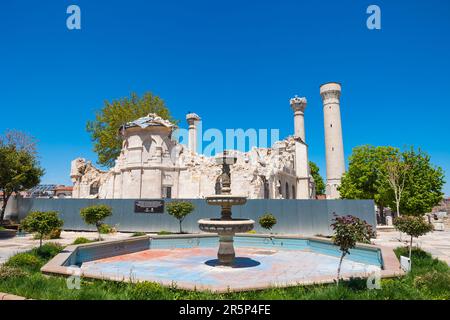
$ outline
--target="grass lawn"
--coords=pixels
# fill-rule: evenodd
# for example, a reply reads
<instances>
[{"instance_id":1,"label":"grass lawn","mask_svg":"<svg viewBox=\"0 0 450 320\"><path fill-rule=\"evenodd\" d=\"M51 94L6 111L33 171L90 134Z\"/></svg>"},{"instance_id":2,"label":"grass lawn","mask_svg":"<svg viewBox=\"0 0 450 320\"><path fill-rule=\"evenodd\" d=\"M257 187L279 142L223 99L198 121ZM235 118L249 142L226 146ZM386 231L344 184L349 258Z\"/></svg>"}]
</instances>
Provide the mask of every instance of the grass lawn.
<instances>
[{"instance_id":1,"label":"grass lawn","mask_svg":"<svg viewBox=\"0 0 450 320\"><path fill-rule=\"evenodd\" d=\"M148 282L136 283L128 283L83 279L80 290L71 290L67 288L66 279L62 277L44 276L39 271L40 267L63 249L59 245L47 244L40 250L36 249L13 256L0 269L0 292L8 293L35 299L62 299L66 300L81 299L136 299L140 300L149 299L154 300L161 299L165 300L180 299L242 299L246 300L257 299L334 299L450 299L450 269L446 263L433 258L427 253L419 249L412 250L413 271L404 277L381 280L381 290L367 290L365 280L356 279L343 283L338 287L332 284L326 285L302 286L287 288L274 288L261 291L254 291L238 293L215 294L210 292L195 292L163 287L157 284ZM407 248L397 248L396 255L407 255Z\"/></svg>"}]
</instances>

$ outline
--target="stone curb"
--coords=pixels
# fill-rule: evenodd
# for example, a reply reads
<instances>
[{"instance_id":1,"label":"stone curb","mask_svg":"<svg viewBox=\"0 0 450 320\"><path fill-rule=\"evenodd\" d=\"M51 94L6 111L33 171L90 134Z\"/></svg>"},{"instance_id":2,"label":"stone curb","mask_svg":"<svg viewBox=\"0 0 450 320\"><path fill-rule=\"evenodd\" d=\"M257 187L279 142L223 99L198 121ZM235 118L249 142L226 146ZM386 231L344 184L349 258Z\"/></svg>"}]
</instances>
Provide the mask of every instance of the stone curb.
<instances>
[{"instance_id":1,"label":"stone curb","mask_svg":"<svg viewBox=\"0 0 450 320\"><path fill-rule=\"evenodd\" d=\"M30 300L26 298L25 297L17 296L12 294L4 293L0 292L0 301L13 300Z\"/></svg>"}]
</instances>

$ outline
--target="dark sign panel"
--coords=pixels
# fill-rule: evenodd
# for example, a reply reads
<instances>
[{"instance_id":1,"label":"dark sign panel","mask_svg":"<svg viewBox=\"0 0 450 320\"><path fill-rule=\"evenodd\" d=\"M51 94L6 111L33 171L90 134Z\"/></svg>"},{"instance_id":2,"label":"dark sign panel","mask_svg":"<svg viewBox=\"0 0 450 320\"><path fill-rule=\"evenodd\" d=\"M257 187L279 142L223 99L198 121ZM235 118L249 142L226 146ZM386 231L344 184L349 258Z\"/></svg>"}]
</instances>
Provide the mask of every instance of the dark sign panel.
<instances>
[{"instance_id":1,"label":"dark sign panel","mask_svg":"<svg viewBox=\"0 0 450 320\"><path fill-rule=\"evenodd\" d=\"M135 213L164 213L164 200L138 200L136 201L135 202Z\"/></svg>"}]
</instances>

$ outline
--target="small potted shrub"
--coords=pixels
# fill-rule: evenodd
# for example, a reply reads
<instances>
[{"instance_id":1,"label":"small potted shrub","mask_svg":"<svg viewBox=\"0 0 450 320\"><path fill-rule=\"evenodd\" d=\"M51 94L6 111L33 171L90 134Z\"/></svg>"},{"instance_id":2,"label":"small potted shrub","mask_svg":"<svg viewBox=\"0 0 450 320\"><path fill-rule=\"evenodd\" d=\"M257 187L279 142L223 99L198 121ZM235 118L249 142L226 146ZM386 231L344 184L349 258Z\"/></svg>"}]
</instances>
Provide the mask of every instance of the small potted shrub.
<instances>
[{"instance_id":1,"label":"small potted shrub","mask_svg":"<svg viewBox=\"0 0 450 320\"><path fill-rule=\"evenodd\" d=\"M195 207L191 202L183 201L174 201L167 204L167 212L171 215L175 217L179 222L179 227L180 233L183 233L182 227L182 223L185 217L191 213L195 208Z\"/></svg>"},{"instance_id":2,"label":"small potted shrub","mask_svg":"<svg viewBox=\"0 0 450 320\"><path fill-rule=\"evenodd\" d=\"M81 210L80 213L81 216L86 223L91 225L95 225L98 233L98 240L100 241L102 240L101 235L102 231L102 225L104 225L103 220L112 215L112 208L108 206L104 205L95 205L93 206L87 207Z\"/></svg>"},{"instance_id":3,"label":"small potted shrub","mask_svg":"<svg viewBox=\"0 0 450 320\"><path fill-rule=\"evenodd\" d=\"M411 256L413 241L414 237L418 238L418 237L426 234L434 230L433 224L425 221L422 216L416 216L404 215L394 219L394 224L395 228L401 232L405 233L410 236L409 251L409 261L411 261Z\"/></svg>"},{"instance_id":4,"label":"small potted shrub","mask_svg":"<svg viewBox=\"0 0 450 320\"><path fill-rule=\"evenodd\" d=\"M269 231L271 231L277 222L277 220L274 215L270 213L267 213L265 214L259 218L259 223L261 227Z\"/></svg>"},{"instance_id":5,"label":"small potted shrub","mask_svg":"<svg viewBox=\"0 0 450 320\"><path fill-rule=\"evenodd\" d=\"M42 246L42 240L45 238L49 238L53 234L59 229L60 230L63 225L63 221L58 217L58 213L55 211L48 211L44 212L36 211L30 213L26 218L22 220L21 226L23 230L28 231L26 232L36 233L36 237L40 240L39 248L43 247Z\"/></svg>"},{"instance_id":6,"label":"small potted shrub","mask_svg":"<svg viewBox=\"0 0 450 320\"><path fill-rule=\"evenodd\" d=\"M337 285L339 285L341 267L344 257L348 254L350 254L350 249L354 248L358 242L363 243L370 243L370 238L374 236L374 233L371 226L367 222L352 215L340 216L335 215L335 217L331 226L334 231L332 238L334 245L338 246L341 252L337 273Z\"/></svg>"}]
</instances>

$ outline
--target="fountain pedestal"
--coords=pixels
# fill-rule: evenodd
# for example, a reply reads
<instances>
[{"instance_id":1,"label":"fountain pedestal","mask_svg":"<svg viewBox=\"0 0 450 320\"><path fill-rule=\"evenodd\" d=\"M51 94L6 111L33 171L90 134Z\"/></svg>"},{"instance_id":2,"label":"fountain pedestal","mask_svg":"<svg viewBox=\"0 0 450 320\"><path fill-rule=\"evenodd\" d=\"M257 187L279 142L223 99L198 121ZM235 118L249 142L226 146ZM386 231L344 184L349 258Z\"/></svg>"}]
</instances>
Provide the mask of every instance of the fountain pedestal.
<instances>
[{"instance_id":1,"label":"fountain pedestal","mask_svg":"<svg viewBox=\"0 0 450 320\"><path fill-rule=\"evenodd\" d=\"M237 205L242 205L246 203L247 198L243 196L238 196L232 195L230 187L231 183L230 165L236 163L236 157L230 156L225 151L223 156L217 157L216 162L222 165L222 173L221 178L222 182L221 195L207 196L206 200L209 205L216 205L221 206L221 219L202 219L198 221L200 229L205 232L217 233L219 236L219 244L218 255L219 265L226 266L233 266L235 257L235 253L234 249L233 240L235 233L244 233L252 230L255 222L249 219L232 219L232 206Z\"/></svg>"},{"instance_id":2,"label":"fountain pedestal","mask_svg":"<svg viewBox=\"0 0 450 320\"><path fill-rule=\"evenodd\" d=\"M244 233L252 230L255 222L249 219L234 219L230 220L212 219L202 219L198 221L200 229L205 232L218 233L219 237L219 246L218 255L219 265L229 266L233 265L235 256L234 245L234 237L235 233Z\"/></svg>"}]
</instances>

